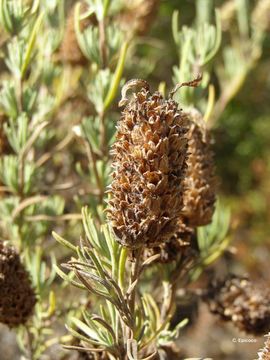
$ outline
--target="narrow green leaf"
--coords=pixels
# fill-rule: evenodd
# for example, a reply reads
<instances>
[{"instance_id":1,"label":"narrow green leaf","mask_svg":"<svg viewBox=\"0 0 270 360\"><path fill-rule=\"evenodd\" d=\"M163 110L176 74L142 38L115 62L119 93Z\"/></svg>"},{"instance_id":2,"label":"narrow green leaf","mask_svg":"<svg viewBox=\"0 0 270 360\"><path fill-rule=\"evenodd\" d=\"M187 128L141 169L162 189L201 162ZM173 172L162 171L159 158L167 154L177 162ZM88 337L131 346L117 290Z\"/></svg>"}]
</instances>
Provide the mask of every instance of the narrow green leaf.
<instances>
[{"instance_id":1,"label":"narrow green leaf","mask_svg":"<svg viewBox=\"0 0 270 360\"><path fill-rule=\"evenodd\" d=\"M219 49L221 44L222 36L222 31L220 14L218 10L216 8L215 12L216 20L216 27L215 40L215 44L212 50L205 59L203 65L205 65L215 56Z\"/></svg>"},{"instance_id":2,"label":"narrow green leaf","mask_svg":"<svg viewBox=\"0 0 270 360\"><path fill-rule=\"evenodd\" d=\"M55 232L53 230L52 235L56 241L57 241L64 246L70 249L75 252L77 252L77 248L76 246L72 244L68 241L63 238Z\"/></svg>"},{"instance_id":3,"label":"narrow green leaf","mask_svg":"<svg viewBox=\"0 0 270 360\"><path fill-rule=\"evenodd\" d=\"M40 28L42 21L43 21L44 13L41 13L37 19L34 25L31 33L29 38L25 53L24 60L22 64L21 71L21 78L25 78L24 77L25 74L31 59L31 57L36 40L38 32Z\"/></svg>"},{"instance_id":4,"label":"narrow green leaf","mask_svg":"<svg viewBox=\"0 0 270 360\"><path fill-rule=\"evenodd\" d=\"M83 207L82 210L83 225L87 236L87 238L89 241L90 246L98 249L100 248L98 234L94 224L94 222L91 215L89 214L88 209L87 207Z\"/></svg>"},{"instance_id":5,"label":"narrow green leaf","mask_svg":"<svg viewBox=\"0 0 270 360\"><path fill-rule=\"evenodd\" d=\"M79 283L72 279L70 279L70 277L66 274L56 265L54 265L54 268L56 272L61 278L69 283L70 283L76 287L81 289L86 290L85 286L84 285Z\"/></svg>"},{"instance_id":6,"label":"narrow green leaf","mask_svg":"<svg viewBox=\"0 0 270 360\"><path fill-rule=\"evenodd\" d=\"M118 269L119 276L119 285L122 290L124 289L125 281L126 263L128 252L127 248L123 247L121 247L120 257L119 262L119 271Z\"/></svg>"},{"instance_id":7,"label":"narrow green leaf","mask_svg":"<svg viewBox=\"0 0 270 360\"><path fill-rule=\"evenodd\" d=\"M99 341L99 337L97 333L83 322L80 320L74 317L71 318L72 323L76 325L76 327L82 331L88 336L92 339L96 341Z\"/></svg>"},{"instance_id":8,"label":"narrow green leaf","mask_svg":"<svg viewBox=\"0 0 270 360\"><path fill-rule=\"evenodd\" d=\"M104 106L104 111L106 111L116 96L117 92L121 79L124 68L127 53L128 47L128 42L124 42L121 48L119 57L116 69L107 95L105 99Z\"/></svg>"},{"instance_id":9,"label":"narrow green leaf","mask_svg":"<svg viewBox=\"0 0 270 360\"><path fill-rule=\"evenodd\" d=\"M172 32L174 40L177 46L178 44L179 46L179 32L178 28L179 18L179 12L180 11L176 10L173 12L172 21Z\"/></svg>"},{"instance_id":10,"label":"narrow green leaf","mask_svg":"<svg viewBox=\"0 0 270 360\"><path fill-rule=\"evenodd\" d=\"M70 327L68 326L66 326L67 330L75 337L81 339L79 340L85 341L93 345L99 346L100 344L100 342L92 339L85 336L84 336Z\"/></svg>"},{"instance_id":11,"label":"narrow green leaf","mask_svg":"<svg viewBox=\"0 0 270 360\"><path fill-rule=\"evenodd\" d=\"M11 17L9 13L8 5L7 4L7 0L0 0L0 22L3 26L7 32L12 33L13 28L12 23Z\"/></svg>"}]
</instances>

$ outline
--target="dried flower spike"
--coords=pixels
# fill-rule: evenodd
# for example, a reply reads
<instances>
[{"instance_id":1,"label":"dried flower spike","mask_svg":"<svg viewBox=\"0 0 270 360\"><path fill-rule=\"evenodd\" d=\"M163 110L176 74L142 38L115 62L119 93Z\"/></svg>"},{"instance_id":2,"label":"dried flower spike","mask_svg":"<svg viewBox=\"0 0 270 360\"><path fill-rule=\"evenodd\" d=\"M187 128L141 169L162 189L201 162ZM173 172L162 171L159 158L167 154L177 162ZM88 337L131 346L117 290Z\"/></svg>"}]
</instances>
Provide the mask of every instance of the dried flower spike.
<instances>
[{"instance_id":1,"label":"dried flower spike","mask_svg":"<svg viewBox=\"0 0 270 360\"><path fill-rule=\"evenodd\" d=\"M184 182L185 193L184 194L184 217L183 221L192 227L202 226L210 223L212 219L216 197L216 181L214 167L213 153L210 147L210 136L206 128L205 123L201 115L197 110L193 110L189 115L191 122L190 130L187 135L188 137L188 149L187 170Z\"/></svg>"},{"instance_id":2,"label":"dried flower spike","mask_svg":"<svg viewBox=\"0 0 270 360\"><path fill-rule=\"evenodd\" d=\"M121 28L125 31L130 31L136 34L140 35L144 35L148 32L150 27L154 20L158 11L160 0L125 0L125 7L119 15L119 23Z\"/></svg>"},{"instance_id":3,"label":"dried flower spike","mask_svg":"<svg viewBox=\"0 0 270 360\"><path fill-rule=\"evenodd\" d=\"M231 275L223 281L217 281L211 284L206 299L212 312L219 315L223 320L230 321L238 328L241 330L251 334L258 335L264 334L270 329L270 290L262 286L256 286L247 278Z\"/></svg>"},{"instance_id":4,"label":"dried flower spike","mask_svg":"<svg viewBox=\"0 0 270 360\"><path fill-rule=\"evenodd\" d=\"M14 327L25 323L31 314L36 302L36 298L29 279L29 275L20 261L20 258L13 248L7 246L2 242L0 240L0 322L5 324L10 327Z\"/></svg>"},{"instance_id":5,"label":"dried flower spike","mask_svg":"<svg viewBox=\"0 0 270 360\"><path fill-rule=\"evenodd\" d=\"M134 249L143 245L147 247L154 247L170 239L178 229L178 221L182 211L183 204L182 195L183 191L182 182L185 171L185 161L187 153L187 141L186 137L188 120L185 114L178 109L178 105L173 99L165 100L160 93L150 94L149 88L143 80L133 81L132 86L143 85L142 89L133 95L123 112L117 128L117 139L112 149L114 173L110 191L111 196L108 209L108 217L119 242L126 246ZM126 92L124 91L124 101L126 101ZM130 88L131 81L126 85Z\"/></svg>"},{"instance_id":6,"label":"dried flower spike","mask_svg":"<svg viewBox=\"0 0 270 360\"><path fill-rule=\"evenodd\" d=\"M87 60L83 54L78 44L75 30L74 21L75 8L77 4L77 2L70 10L68 14L64 35L60 49L60 57L63 62L66 62L72 65L85 65L87 62ZM91 23L95 24L96 20L94 16L84 19L80 23L80 30L82 31L88 27ZM86 3L82 3L81 12L86 11L87 7Z\"/></svg>"}]
</instances>

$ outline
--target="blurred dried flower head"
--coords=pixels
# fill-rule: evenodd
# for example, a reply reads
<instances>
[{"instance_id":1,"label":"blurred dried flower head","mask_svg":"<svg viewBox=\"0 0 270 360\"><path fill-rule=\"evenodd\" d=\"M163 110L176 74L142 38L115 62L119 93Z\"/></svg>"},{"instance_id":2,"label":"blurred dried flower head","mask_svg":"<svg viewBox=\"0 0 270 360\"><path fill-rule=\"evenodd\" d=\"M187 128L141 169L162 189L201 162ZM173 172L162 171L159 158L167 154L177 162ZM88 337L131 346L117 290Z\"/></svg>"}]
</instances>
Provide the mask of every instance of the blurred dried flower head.
<instances>
[{"instance_id":1,"label":"blurred dried flower head","mask_svg":"<svg viewBox=\"0 0 270 360\"><path fill-rule=\"evenodd\" d=\"M188 149L187 168L186 175L184 179L184 186L185 190L184 195L184 207L183 211L185 220L188 225L192 227L202 226L211 223L215 207L216 193L216 181L213 155L210 144L210 135L205 126L205 123L200 113L195 109L189 113L189 118L191 121L191 125L187 135L188 139Z\"/></svg>"},{"instance_id":2,"label":"blurred dried flower head","mask_svg":"<svg viewBox=\"0 0 270 360\"><path fill-rule=\"evenodd\" d=\"M87 61L80 48L78 43L75 30L74 21L75 8L77 4L76 2L70 10L67 17L65 30L59 53L60 59L64 62L70 63L72 65L86 65ZM84 19L80 21L80 30L82 31L87 28L91 24L97 23L94 15ZM87 10L87 4L83 2L81 5L81 14Z\"/></svg>"},{"instance_id":3,"label":"blurred dried flower head","mask_svg":"<svg viewBox=\"0 0 270 360\"><path fill-rule=\"evenodd\" d=\"M118 124L116 141L112 148L114 170L112 183L109 190L110 196L108 211L108 218L119 242L131 248L137 248L143 245L147 247L154 247L165 242L178 231L178 222L183 208L183 191L182 182L185 171L185 161L187 153L187 116L178 109L178 104L172 99L165 100L160 93L151 94L147 85L142 80L144 87L134 95L123 111L122 116ZM131 84L137 82L133 80L126 85L127 87Z\"/></svg>"},{"instance_id":4,"label":"blurred dried flower head","mask_svg":"<svg viewBox=\"0 0 270 360\"><path fill-rule=\"evenodd\" d=\"M238 277L234 275L231 275L223 281L216 281L211 284L206 299L212 312L219 315L223 320L230 321L239 329L247 333L258 335L266 333L270 327L270 290L264 286L259 286L253 284L249 279L242 277Z\"/></svg>"},{"instance_id":5,"label":"blurred dried flower head","mask_svg":"<svg viewBox=\"0 0 270 360\"><path fill-rule=\"evenodd\" d=\"M125 0L125 6L123 10L119 16L119 23L121 28L126 31L135 33L138 35L143 35L147 33L157 14L159 6L160 0Z\"/></svg>"},{"instance_id":6,"label":"blurred dried flower head","mask_svg":"<svg viewBox=\"0 0 270 360\"><path fill-rule=\"evenodd\" d=\"M20 260L19 256L14 249L6 245L0 240L0 322L5 324L10 327L14 327L25 323L33 311L36 301L36 297L31 285L28 272L25 269Z\"/></svg>"},{"instance_id":7,"label":"blurred dried flower head","mask_svg":"<svg viewBox=\"0 0 270 360\"><path fill-rule=\"evenodd\" d=\"M256 2L256 5L252 13L252 22L255 28L257 28L261 30L262 31L270 31L270 0L260 0Z\"/></svg>"},{"instance_id":8,"label":"blurred dried flower head","mask_svg":"<svg viewBox=\"0 0 270 360\"><path fill-rule=\"evenodd\" d=\"M230 29L232 23L234 18L235 18L237 8L237 4L235 0L228 0L221 6L219 10L220 12L222 27L223 31L226 31Z\"/></svg>"},{"instance_id":9,"label":"blurred dried flower head","mask_svg":"<svg viewBox=\"0 0 270 360\"><path fill-rule=\"evenodd\" d=\"M0 113L0 155L2 155L6 150L8 146L8 143L4 129L4 124L6 120L6 116Z\"/></svg>"},{"instance_id":10,"label":"blurred dried flower head","mask_svg":"<svg viewBox=\"0 0 270 360\"><path fill-rule=\"evenodd\" d=\"M267 339L264 344L264 348L258 352L258 360L270 360L270 333L266 334L268 335L264 335L268 338Z\"/></svg>"}]
</instances>

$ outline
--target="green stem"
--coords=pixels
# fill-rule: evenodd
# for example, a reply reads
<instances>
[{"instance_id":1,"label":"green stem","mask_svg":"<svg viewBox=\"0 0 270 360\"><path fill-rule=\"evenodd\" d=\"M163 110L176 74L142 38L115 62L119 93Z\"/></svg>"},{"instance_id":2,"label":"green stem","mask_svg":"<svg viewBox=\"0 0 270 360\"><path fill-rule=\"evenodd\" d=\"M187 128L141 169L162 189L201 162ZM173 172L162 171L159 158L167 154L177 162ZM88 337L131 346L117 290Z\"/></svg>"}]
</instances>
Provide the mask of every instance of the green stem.
<instances>
[{"instance_id":1,"label":"green stem","mask_svg":"<svg viewBox=\"0 0 270 360\"><path fill-rule=\"evenodd\" d=\"M131 268L130 285L134 284L135 281L138 281L138 279L140 272L141 262L142 248L135 249L133 255L135 260L132 264ZM131 335L130 333L130 338L133 339L134 330L136 321L135 320L135 306L136 294L138 283L133 287L133 288L130 294L129 300L129 304L130 314L132 315L133 319L133 326Z\"/></svg>"},{"instance_id":2,"label":"green stem","mask_svg":"<svg viewBox=\"0 0 270 360\"><path fill-rule=\"evenodd\" d=\"M126 248L124 247L122 247L121 250L119 262L119 284L121 289L124 290L124 284L125 272L126 266L125 268L127 256L128 252Z\"/></svg>"},{"instance_id":3,"label":"green stem","mask_svg":"<svg viewBox=\"0 0 270 360\"><path fill-rule=\"evenodd\" d=\"M107 64L107 54L106 39L106 35L104 18L99 21L99 46L100 54L101 58L102 68L105 69Z\"/></svg>"}]
</instances>

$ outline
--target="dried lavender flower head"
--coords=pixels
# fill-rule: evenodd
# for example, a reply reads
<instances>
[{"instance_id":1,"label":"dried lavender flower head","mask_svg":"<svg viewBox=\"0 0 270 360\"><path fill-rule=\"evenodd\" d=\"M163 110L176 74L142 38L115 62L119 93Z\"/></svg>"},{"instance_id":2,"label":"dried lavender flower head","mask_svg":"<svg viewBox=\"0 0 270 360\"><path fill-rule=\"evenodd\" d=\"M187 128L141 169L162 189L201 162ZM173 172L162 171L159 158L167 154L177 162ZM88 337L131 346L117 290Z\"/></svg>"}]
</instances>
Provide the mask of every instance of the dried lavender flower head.
<instances>
[{"instance_id":1,"label":"dried lavender flower head","mask_svg":"<svg viewBox=\"0 0 270 360\"><path fill-rule=\"evenodd\" d=\"M123 31L132 32L139 35L144 35L148 32L153 22L156 17L160 3L160 0L125 0L125 6L123 10L118 17L119 26Z\"/></svg>"},{"instance_id":2,"label":"dried lavender flower head","mask_svg":"<svg viewBox=\"0 0 270 360\"><path fill-rule=\"evenodd\" d=\"M211 284L206 299L212 312L219 315L223 320L230 321L239 329L247 333L257 335L261 335L267 332L270 327L270 288L252 283L248 278L231 275L222 281L216 281Z\"/></svg>"},{"instance_id":3,"label":"dried lavender flower head","mask_svg":"<svg viewBox=\"0 0 270 360\"><path fill-rule=\"evenodd\" d=\"M8 246L0 240L0 322L5 324L12 328L25 323L33 311L36 301L36 297L31 285L28 273L22 264L19 256L12 247Z\"/></svg>"},{"instance_id":4,"label":"dried lavender flower head","mask_svg":"<svg viewBox=\"0 0 270 360\"><path fill-rule=\"evenodd\" d=\"M64 62L68 63L72 65L80 65L82 66L87 64L87 60L80 48L78 43L76 34L74 21L75 11L76 6L79 2L75 2L71 9L69 10L66 23L64 34L60 48L59 54L59 58ZM88 18L86 18L80 21L80 30L83 31L90 25L96 25L97 22L94 15L93 15ZM80 12L82 13L87 11L88 7L86 2L81 2L81 8Z\"/></svg>"},{"instance_id":5,"label":"dried lavender flower head","mask_svg":"<svg viewBox=\"0 0 270 360\"><path fill-rule=\"evenodd\" d=\"M190 128L187 135L188 139L188 149L187 168L186 175L184 179L184 197L183 222L192 227L202 226L211 223L213 214L215 209L216 193L217 182L215 175L214 156L211 147L211 137L204 120L202 116L196 109L192 109L189 113L189 118L191 122Z\"/></svg>"},{"instance_id":6,"label":"dried lavender flower head","mask_svg":"<svg viewBox=\"0 0 270 360\"><path fill-rule=\"evenodd\" d=\"M122 105L127 103L117 127L117 136L111 152L113 156L113 180L109 189L110 195L108 210L108 217L118 241L125 246L135 249L142 246L147 247L153 247L165 242L178 231L178 220L181 214L183 206L183 191L182 182L185 172L185 162L187 154L187 140L186 136L188 123L187 115L178 109L178 105L172 98L166 99L158 92L151 94L147 83L142 80L132 80L127 83L122 92L123 98L120 103ZM141 90L133 94L130 102L126 97L126 90L135 85L143 86Z\"/></svg>"}]
</instances>

